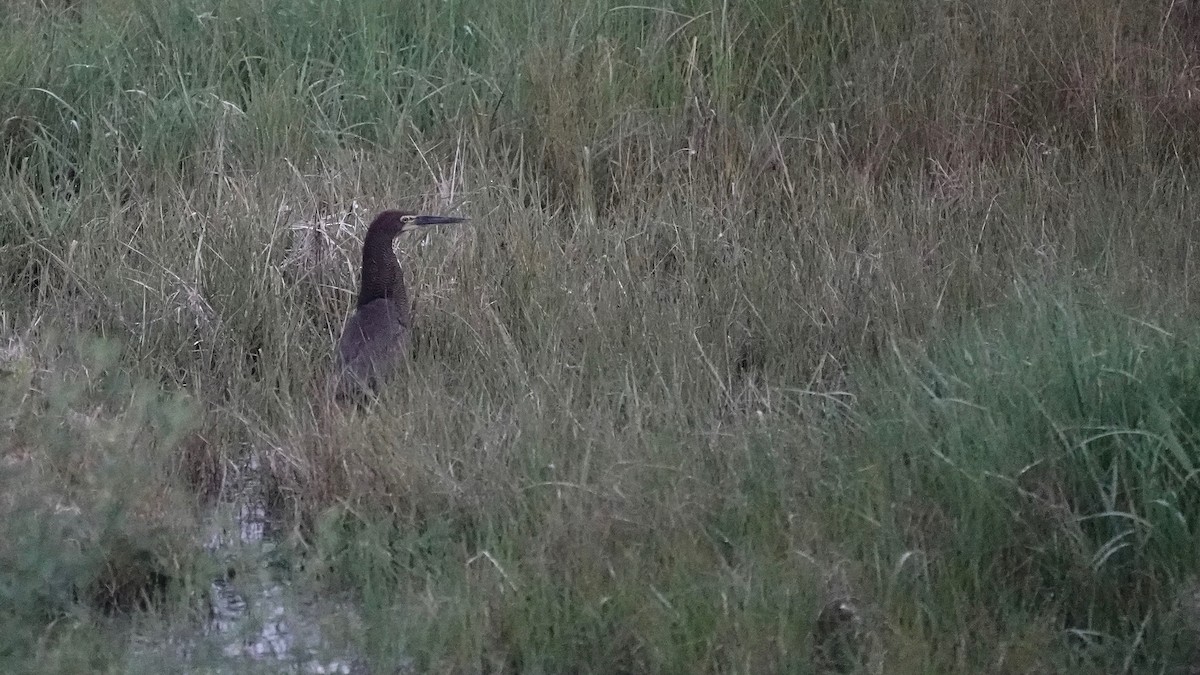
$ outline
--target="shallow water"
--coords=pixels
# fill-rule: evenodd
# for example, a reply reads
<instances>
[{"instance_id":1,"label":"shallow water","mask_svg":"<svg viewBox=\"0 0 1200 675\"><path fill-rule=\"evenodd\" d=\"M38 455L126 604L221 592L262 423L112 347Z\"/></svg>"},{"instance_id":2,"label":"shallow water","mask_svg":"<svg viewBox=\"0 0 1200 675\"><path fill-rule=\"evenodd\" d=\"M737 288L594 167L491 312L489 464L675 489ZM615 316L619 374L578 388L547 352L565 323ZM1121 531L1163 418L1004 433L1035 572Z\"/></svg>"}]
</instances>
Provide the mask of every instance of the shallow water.
<instances>
[{"instance_id":1,"label":"shallow water","mask_svg":"<svg viewBox=\"0 0 1200 675\"><path fill-rule=\"evenodd\" d=\"M227 673L264 672L365 674L366 670L361 658L354 656L354 636L343 634L332 640L324 626L337 625L340 633L354 633L359 620L349 604L320 599L298 591L283 573L268 566L273 544L258 456L252 451L235 473L234 483L222 491L225 496L211 514L205 547L229 574L210 582L208 621L201 627L186 629L160 627L147 629L136 637L132 671L152 672L161 667L170 672L210 672Z\"/></svg>"}]
</instances>

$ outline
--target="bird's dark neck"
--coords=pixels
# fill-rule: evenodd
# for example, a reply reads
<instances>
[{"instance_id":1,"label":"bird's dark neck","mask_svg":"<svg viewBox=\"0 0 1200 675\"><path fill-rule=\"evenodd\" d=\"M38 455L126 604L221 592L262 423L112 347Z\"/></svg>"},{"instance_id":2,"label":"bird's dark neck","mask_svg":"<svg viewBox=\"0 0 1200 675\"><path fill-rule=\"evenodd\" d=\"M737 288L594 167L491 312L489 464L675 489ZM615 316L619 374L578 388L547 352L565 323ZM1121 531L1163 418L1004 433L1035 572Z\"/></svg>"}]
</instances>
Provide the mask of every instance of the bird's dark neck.
<instances>
[{"instance_id":1,"label":"bird's dark neck","mask_svg":"<svg viewBox=\"0 0 1200 675\"><path fill-rule=\"evenodd\" d=\"M392 247L393 237L368 232L363 249L360 291L356 305L360 307L376 300L389 299L402 305L408 301L402 271Z\"/></svg>"}]
</instances>

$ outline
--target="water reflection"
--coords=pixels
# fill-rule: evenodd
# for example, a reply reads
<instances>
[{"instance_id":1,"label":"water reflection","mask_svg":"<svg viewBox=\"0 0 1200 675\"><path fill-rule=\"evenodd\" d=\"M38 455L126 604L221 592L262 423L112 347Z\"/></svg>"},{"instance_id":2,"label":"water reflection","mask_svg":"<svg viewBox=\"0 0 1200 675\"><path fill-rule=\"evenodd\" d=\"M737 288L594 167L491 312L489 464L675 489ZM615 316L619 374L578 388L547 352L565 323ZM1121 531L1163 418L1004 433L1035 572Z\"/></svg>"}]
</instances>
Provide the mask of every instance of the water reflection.
<instances>
[{"instance_id":1,"label":"water reflection","mask_svg":"<svg viewBox=\"0 0 1200 675\"><path fill-rule=\"evenodd\" d=\"M277 672L350 675L367 672L361 659L349 656L350 648L334 649L322 628L322 619L341 630L357 625L357 619L348 604L307 597L290 583L285 573L268 566L274 544L258 454L250 451L222 491L224 497L210 515L205 547L226 573L210 583L208 619L199 633L179 634L178 626L150 629L134 637L130 668L138 672L214 672L218 673ZM346 635L339 635L338 644L347 644Z\"/></svg>"}]
</instances>

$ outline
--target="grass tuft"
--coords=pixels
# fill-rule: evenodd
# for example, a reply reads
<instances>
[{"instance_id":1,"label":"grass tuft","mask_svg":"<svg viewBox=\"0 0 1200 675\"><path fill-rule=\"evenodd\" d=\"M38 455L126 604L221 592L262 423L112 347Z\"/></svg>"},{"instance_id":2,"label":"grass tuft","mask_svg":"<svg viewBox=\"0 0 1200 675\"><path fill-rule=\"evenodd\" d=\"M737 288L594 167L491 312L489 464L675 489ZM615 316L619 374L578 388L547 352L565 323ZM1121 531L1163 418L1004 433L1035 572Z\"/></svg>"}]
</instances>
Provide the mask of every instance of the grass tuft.
<instances>
[{"instance_id":1,"label":"grass tuft","mask_svg":"<svg viewBox=\"0 0 1200 675\"><path fill-rule=\"evenodd\" d=\"M1163 645L1184 630L1171 610L1190 589L1195 573L1195 492L1193 458L1198 454L1193 381L1200 356L1184 323L1173 330L1124 314L1094 301L1025 288L1019 300L996 316L971 321L953 336L916 351L898 350L888 365L864 382L857 412L861 431L849 447L844 470L859 478L848 519L856 522L864 557L877 559L885 593L931 636L954 635L955 606L976 607L990 621L1008 622L1013 611L1053 616L1060 634L1088 633L1117 643L1135 663L1154 664ZM933 637L936 648L956 653L954 641Z\"/></svg>"}]
</instances>

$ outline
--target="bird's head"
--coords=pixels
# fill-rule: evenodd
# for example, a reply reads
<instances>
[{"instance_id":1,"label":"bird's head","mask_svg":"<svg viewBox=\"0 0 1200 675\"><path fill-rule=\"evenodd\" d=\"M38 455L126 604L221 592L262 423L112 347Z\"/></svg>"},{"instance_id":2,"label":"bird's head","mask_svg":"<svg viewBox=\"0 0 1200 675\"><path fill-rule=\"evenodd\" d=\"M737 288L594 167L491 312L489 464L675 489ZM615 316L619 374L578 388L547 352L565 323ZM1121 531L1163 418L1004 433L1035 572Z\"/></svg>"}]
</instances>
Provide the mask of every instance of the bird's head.
<instances>
[{"instance_id":1,"label":"bird's head","mask_svg":"<svg viewBox=\"0 0 1200 675\"><path fill-rule=\"evenodd\" d=\"M391 239L401 234L434 225L452 224L464 222L466 218L460 217L425 215L402 211L388 210L377 215L368 228L368 236L374 234Z\"/></svg>"}]
</instances>

